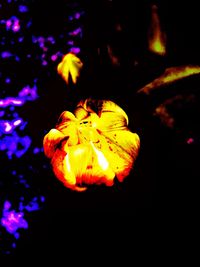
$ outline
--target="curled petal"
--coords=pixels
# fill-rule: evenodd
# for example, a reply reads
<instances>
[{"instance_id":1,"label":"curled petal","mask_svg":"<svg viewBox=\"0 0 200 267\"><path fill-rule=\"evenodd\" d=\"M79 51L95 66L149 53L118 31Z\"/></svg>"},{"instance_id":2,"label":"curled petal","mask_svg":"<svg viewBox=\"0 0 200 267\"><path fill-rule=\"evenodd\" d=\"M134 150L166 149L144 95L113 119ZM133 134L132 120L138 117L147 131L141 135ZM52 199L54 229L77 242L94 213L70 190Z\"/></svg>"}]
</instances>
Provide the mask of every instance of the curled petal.
<instances>
[{"instance_id":1,"label":"curled petal","mask_svg":"<svg viewBox=\"0 0 200 267\"><path fill-rule=\"evenodd\" d=\"M57 148L59 143L65 138L65 135L61 132L56 129L51 129L45 136L43 140L43 144L44 150L45 155L49 158L52 158Z\"/></svg>"},{"instance_id":2,"label":"curled petal","mask_svg":"<svg viewBox=\"0 0 200 267\"><path fill-rule=\"evenodd\" d=\"M57 122L58 125L66 122L74 121L76 120L74 114L68 111L63 111L58 120L58 124Z\"/></svg>"},{"instance_id":3,"label":"curled petal","mask_svg":"<svg viewBox=\"0 0 200 267\"><path fill-rule=\"evenodd\" d=\"M87 109L86 111L83 107L80 107L76 108L76 109L74 113L77 119L82 120L82 119L86 119L88 116L89 115Z\"/></svg>"}]
</instances>

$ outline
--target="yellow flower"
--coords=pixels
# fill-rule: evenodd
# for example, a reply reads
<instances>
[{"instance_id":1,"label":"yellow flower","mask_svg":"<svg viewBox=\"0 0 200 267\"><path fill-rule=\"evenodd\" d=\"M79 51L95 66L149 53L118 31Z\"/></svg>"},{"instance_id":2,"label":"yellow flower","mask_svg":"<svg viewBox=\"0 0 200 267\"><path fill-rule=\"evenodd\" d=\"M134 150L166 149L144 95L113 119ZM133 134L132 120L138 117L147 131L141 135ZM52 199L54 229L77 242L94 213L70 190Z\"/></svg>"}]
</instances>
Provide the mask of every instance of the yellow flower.
<instances>
[{"instance_id":1,"label":"yellow flower","mask_svg":"<svg viewBox=\"0 0 200 267\"><path fill-rule=\"evenodd\" d=\"M132 133L128 127L128 117L124 110L112 101L106 100L98 100L86 99L78 104L74 112L74 114L68 111L64 111L61 115L55 128L50 130L45 136L43 142L45 155L50 158L54 173L59 180L63 182L65 186L73 190L80 191L84 191L88 185L95 184L104 184L108 186L113 186L115 177L121 182L129 175L139 151L140 143L139 137L136 133Z\"/></svg>"}]
</instances>

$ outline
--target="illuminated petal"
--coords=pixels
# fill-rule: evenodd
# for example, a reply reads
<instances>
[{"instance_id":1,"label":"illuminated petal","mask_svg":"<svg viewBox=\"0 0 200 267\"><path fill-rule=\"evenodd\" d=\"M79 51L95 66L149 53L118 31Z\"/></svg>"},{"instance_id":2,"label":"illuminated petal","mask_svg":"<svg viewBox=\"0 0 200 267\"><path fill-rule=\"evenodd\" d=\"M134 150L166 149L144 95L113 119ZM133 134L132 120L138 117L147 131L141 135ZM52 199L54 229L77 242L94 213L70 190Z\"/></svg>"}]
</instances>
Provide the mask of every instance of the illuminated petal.
<instances>
[{"instance_id":1,"label":"illuminated petal","mask_svg":"<svg viewBox=\"0 0 200 267\"><path fill-rule=\"evenodd\" d=\"M106 158L107 158L109 162L111 167L115 173L119 181L122 181L129 173L133 167L134 162L137 156L139 151L140 143L139 136L136 134L126 130L122 130L120 131L116 130L111 132L105 133L104 131L103 135L107 138L107 143L109 143L109 151L106 150ZM111 151L112 153L109 152Z\"/></svg>"},{"instance_id":2,"label":"illuminated petal","mask_svg":"<svg viewBox=\"0 0 200 267\"><path fill-rule=\"evenodd\" d=\"M77 83L77 79L79 78L81 69L82 69L83 65L83 64L79 58L74 54L72 53L68 53L63 57L62 61L58 64L57 69L58 75L59 73L66 82L68 84L69 82L70 76L74 84Z\"/></svg>"},{"instance_id":3,"label":"illuminated petal","mask_svg":"<svg viewBox=\"0 0 200 267\"><path fill-rule=\"evenodd\" d=\"M69 155L65 153L65 152L61 150L57 150L54 155L51 162L53 167L53 170L57 178L68 188L78 191L85 191L86 189L86 187L81 187L76 185L76 178L74 172L72 172L69 160Z\"/></svg>"}]
</instances>

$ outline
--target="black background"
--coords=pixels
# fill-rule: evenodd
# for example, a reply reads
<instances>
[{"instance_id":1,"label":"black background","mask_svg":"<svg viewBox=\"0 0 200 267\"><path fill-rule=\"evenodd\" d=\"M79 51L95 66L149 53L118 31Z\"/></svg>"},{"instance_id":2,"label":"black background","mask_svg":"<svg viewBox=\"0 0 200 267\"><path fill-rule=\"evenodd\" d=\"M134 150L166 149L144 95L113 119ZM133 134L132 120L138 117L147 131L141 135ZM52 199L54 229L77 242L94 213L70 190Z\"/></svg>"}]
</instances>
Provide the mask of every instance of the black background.
<instances>
[{"instance_id":1,"label":"black background","mask_svg":"<svg viewBox=\"0 0 200 267\"><path fill-rule=\"evenodd\" d=\"M24 115L30 122L29 130L33 135L33 142L42 143L43 129L50 130L54 126L62 110L72 110L77 101L84 97L107 98L116 102L126 111L129 117L131 130L139 134L141 141L141 148L133 170L123 183L116 182L114 187L95 186L82 193L73 192L63 186L53 175L48 161L43 154L36 158L29 154L13 163L26 172L26 166L31 162L38 171L37 177L33 183L33 189L38 188L46 197L44 208L30 217L29 229L18 242L14 255L22 259L26 254L36 259L42 256L62 255L73 259L84 258L86 263L91 255L95 255L98 259L108 254L113 247L116 254L120 253L120 249L128 247L133 250L133 244L143 240L143 236L153 235L159 232L163 235L175 230L179 233L184 226L185 217L190 217L191 221L195 221L195 210L198 205L198 198L197 187L199 175L198 164L199 160L199 88L200 82L198 76L183 80L167 86L160 95L143 96L136 94L137 90L160 75L166 67L191 64L199 64L199 17L197 4L174 1L81 1L77 2L83 7L85 14L82 24L84 31L83 37L80 41L81 51L80 56L85 65L79 85L68 88L53 66L51 76L46 79L42 80L41 87L48 88L48 94L41 93L40 99L28 107ZM49 1L34 1L32 10L34 31L42 34L48 32L55 34L62 32L65 14L64 7L65 1L47 2ZM169 90L171 95L184 92L195 94L195 103L188 106L183 106L177 114L177 123L174 129L170 129L164 125L152 115L156 105L167 99ZM167 36L167 55L162 58L148 52L146 37L150 16L149 12L151 3L157 4L160 11L161 24ZM107 43L111 44L121 60L121 66L117 69L110 64L105 49ZM122 23L122 33L115 33L113 23L116 19ZM194 137L194 144L188 145L185 141L190 137ZM138 61L138 67L133 67L133 61ZM50 168L42 169L42 164L46 164ZM44 22L43 13L47 14ZM128 246L127 240L132 243ZM97 47L101 52L99 56Z\"/></svg>"}]
</instances>

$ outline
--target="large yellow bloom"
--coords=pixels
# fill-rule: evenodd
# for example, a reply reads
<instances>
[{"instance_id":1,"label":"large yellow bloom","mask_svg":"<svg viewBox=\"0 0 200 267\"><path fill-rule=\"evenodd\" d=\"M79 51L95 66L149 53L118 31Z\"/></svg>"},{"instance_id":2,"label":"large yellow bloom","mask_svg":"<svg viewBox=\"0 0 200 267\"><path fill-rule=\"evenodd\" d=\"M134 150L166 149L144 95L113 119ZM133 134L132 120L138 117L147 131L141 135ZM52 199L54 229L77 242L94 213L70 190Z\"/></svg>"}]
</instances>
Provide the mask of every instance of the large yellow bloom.
<instances>
[{"instance_id":1,"label":"large yellow bloom","mask_svg":"<svg viewBox=\"0 0 200 267\"><path fill-rule=\"evenodd\" d=\"M111 187L114 183L115 176L121 183L130 172L132 168L139 151L140 143L139 137L136 133L132 133L128 128L128 118L124 110L112 101L104 100L97 100L87 99L80 102L75 109L74 114L68 111L64 111L61 115L55 128L50 130L45 136L43 142L45 155L51 159L53 170L57 178L63 182L65 186L73 190L83 191L91 184L104 184Z\"/></svg>"}]
</instances>

